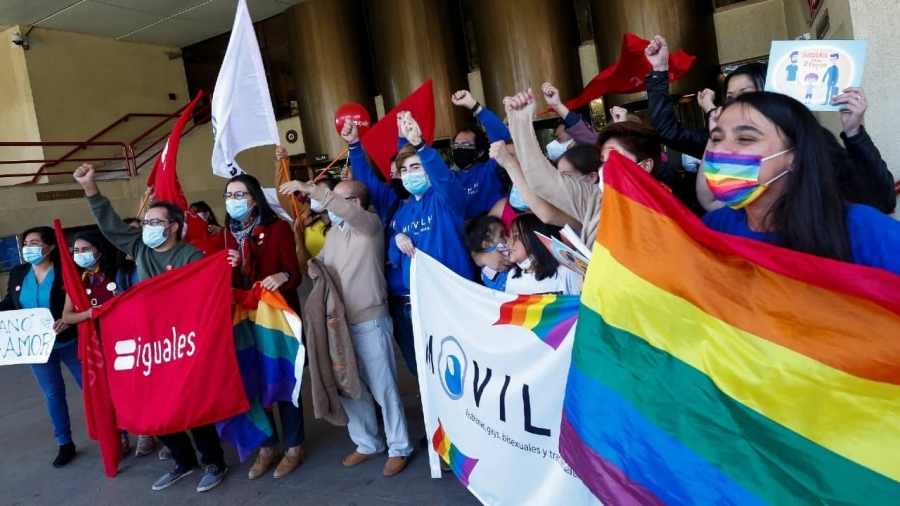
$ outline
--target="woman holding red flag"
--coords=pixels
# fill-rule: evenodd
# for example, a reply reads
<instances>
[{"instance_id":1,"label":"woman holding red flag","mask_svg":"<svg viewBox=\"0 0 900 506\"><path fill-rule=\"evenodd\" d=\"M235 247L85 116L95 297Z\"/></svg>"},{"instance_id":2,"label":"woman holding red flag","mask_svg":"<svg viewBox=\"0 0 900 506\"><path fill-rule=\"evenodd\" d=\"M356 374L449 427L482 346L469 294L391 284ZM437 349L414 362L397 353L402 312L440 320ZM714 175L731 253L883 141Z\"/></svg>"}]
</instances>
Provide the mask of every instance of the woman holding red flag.
<instances>
[{"instance_id":1,"label":"woman holding red flag","mask_svg":"<svg viewBox=\"0 0 900 506\"><path fill-rule=\"evenodd\" d=\"M22 238L22 256L26 263L13 268L9 274L7 295L0 302L0 311L43 308L49 309L54 319L53 330L58 334L48 361L43 364L32 364L31 369L45 397L50 418L59 447L59 452L53 463L54 468L65 466L75 457L76 451L72 436L62 367L65 363L80 389L82 383L82 369L76 344L78 333L76 327L67 324L62 319L66 296L63 286L63 279L60 255L54 230L49 227L36 227L24 231Z\"/></svg>"},{"instance_id":2,"label":"woman holding red flag","mask_svg":"<svg viewBox=\"0 0 900 506\"><path fill-rule=\"evenodd\" d=\"M288 222L281 220L268 204L259 181L251 175L241 174L229 180L224 195L227 213L225 231L225 245L228 252L228 259L233 268L232 286L237 289L248 290L258 282L264 289L280 292L291 309L300 315L300 303L297 289L301 282L302 276L296 252L293 230ZM274 472L274 478L280 478L292 472L305 458L303 447L305 432L301 399L297 399L299 407L295 407L291 402L277 402L282 427L283 443L289 448ZM273 432L272 437L262 443L257 459L249 472L249 479L257 479L267 472L278 456L276 449L278 439L274 416L270 410L266 413Z\"/></svg>"}]
</instances>

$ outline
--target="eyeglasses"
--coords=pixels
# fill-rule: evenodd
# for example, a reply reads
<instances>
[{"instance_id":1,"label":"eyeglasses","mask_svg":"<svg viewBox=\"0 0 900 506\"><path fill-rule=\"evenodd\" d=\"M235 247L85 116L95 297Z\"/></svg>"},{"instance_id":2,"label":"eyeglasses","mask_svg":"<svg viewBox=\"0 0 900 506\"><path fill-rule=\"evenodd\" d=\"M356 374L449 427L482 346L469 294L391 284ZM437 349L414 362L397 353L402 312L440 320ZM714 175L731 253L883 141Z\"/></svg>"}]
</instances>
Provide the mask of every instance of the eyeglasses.
<instances>
[{"instance_id":1,"label":"eyeglasses","mask_svg":"<svg viewBox=\"0 0 900 506\"><path fill-rule=\"evenodd\" d=\"M453 143L451 146L452 149L475 149L477 145L467 142L463 142L461 143Z\"/></svg>"},{"instance_id":2,"label":"eyeglasses","mask_svg":"<svg viewBox=\"0 0 900 506\"><path fill-rule=\"evenodd\" d=\"M148 225L156 227L163 223L169 223L171 224L172 222L168 220L162 220L154 218L155 219L145 220L141 220L140 223L143 226L148 226Z\"/></svg>"},{"instance_id":3,"label":"eyeglasses","mask_svg":"<svg viewBox=\"0 0 900 506\"><path fill-rule=\"evenodd\" d=\"M242 200L252 196L249 192L238 191L236 192L225 192L222 196L226 199L231 199Z\"/></svg>"}]
</instances>

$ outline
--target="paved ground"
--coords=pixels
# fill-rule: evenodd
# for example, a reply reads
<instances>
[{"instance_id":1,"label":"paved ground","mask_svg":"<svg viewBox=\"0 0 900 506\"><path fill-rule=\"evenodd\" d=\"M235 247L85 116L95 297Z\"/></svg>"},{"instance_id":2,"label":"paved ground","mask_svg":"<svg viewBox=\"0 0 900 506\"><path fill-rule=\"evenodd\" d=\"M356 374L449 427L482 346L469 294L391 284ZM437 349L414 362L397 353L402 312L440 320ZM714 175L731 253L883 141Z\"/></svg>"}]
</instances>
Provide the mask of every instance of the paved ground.
<instances>
[{"instance_id":1,"label":"paved ground","mask_svg":"<svg viewBox=\"0 0 900 506\"><path fill-rule=\"evenodd\" d=\"M354 448L347 435L346 430L312 418L311 407L306 411L307 459L293 474L276 482L269 476L251 482L246 475L253 461L239 463L235 452L227 446L226 458L232 468L224 483L210 492L199 494L194 489L201 476L196 473L166 491L151 491L151 484L169 468L169 463L160 461L153 455L137 459L131 454L123 461L117 478L107 479L104 475L97 445L87 439L80 392L73 382L69 381L69 402L78 457L63 469L54 469L51 464L57 449L42 395L27 365L0 367L0 463L0 505L178 505L182 504L201 505L346 505L350 506L407 505L474 505L478 503L451 473L438 480L430 478L425 451L417 443L424 433L421 411L417 404L414 382L398 356L404 400L416 450L407 469L395 478L384 478L381 473L385 457L372 460L353 469L343 469L340 460Z\"/></svg>"}]
</instances>

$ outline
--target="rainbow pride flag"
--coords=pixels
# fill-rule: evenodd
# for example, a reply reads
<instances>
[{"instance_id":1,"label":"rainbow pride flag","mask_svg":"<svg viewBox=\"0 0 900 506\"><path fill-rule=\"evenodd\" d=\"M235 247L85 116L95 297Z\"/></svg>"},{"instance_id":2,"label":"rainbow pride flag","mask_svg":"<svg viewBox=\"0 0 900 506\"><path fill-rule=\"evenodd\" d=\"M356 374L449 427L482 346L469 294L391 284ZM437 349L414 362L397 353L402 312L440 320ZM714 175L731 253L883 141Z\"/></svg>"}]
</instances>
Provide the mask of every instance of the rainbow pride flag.
<instances>
[{"instance_id":1,"label":"rainbow pride flag","mask_svg":"<svg viewBox=\"0 0 900 506\"><path fill-rule=\"evenodd\" d=\"M815 257L710 231L646 174L615 153L606 164L601 226L587 275L565 398L560 440L561 455L596 496L607 505L749 505L864 504L870 506L900 504L900 318L900 278L886 272Z\"/></svg>"},{"instance_id":2,"label":"rainbow pride flag","mask_svg":"<svg viewBox=\"0 0 900 506\"><path fill-rule=\"evenodd\" d=\"M273 431L264 411L279 401L298 403L305 357L305 349L301 341L301 320L287 304L280 294L261 289L258 284L249 292L235 292L239 303L235 307L233 324L236 353L243 383L251 409L246 413L217 423L217 428L223 440L237 448L241 461L245 460Z\"/></svg>"},{"instance_id":3,"label":"rainbow pride flag","mask_svg":"<svg viewBox=\"0 0 900 506\"><path fill-rule=\"evenodd\" d=\"M432 438L432 442L434 449L448 465L464 486L469 487L469 477L479 460L468 457L462 453L451 441L445 432L440 419L438 419L438 427Z\"/></svg>"},{"instance_id":4,"label":"rainbow pride flag","mask_svg":"<svg viewBox=\"0 0 900 506\"><path fill-rule=\"evenodd\" d=\"M494 325L515 325L529 329L543 341L556 351L577 320L578 316L577 309L580 304L578 296L534 295L520 295L515 300L502 304L500 311L500 316Z\"/></svg>"}]
</instances>

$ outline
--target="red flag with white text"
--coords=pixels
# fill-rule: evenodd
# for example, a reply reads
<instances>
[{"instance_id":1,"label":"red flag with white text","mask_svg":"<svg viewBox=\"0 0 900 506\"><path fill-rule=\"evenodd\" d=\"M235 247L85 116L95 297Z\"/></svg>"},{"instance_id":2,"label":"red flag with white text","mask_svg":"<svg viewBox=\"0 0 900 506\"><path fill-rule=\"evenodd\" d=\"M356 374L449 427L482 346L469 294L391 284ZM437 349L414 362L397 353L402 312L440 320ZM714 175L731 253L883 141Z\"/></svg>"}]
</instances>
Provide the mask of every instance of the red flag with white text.
<instances>
[{"instance_id":1,"label":"red flag with white text","mask_svg":"<svg viewBox=\"0 0 900 506\"><path fill-rule=\"evenodd\" d=\"M366 152L380 169L386 180L390 181L390 160L398 151L398 145L399 133L397 127L397 114L402 111L409 111L419 125L422 132L422 138L430 145L434 140L436 125L436 117L433 90L433 80L428 80L376 123L361 139L362 144Z\"/></svg>"},{"instance_id":2,"label":"red flag with white text","mask_svg":"<svg viewBox=\"0 0 900 506\"><path fill-rule=\"evenodd\" d=\"M116 476L122 452L115 411L110 398L109 384L99 337L93 320L89 319L79 324L78 354L82 362L82 391L86 423L90 439L98 441L106 475L111 478ZM81 276L68 249L60 220L56 219L53 223L61 256L63 286L73 305L76 312L83 312L92 309L81 280Z\"/></svg>"},{"instance_id":3,"label":"red flag with white text","mask_svg":"<svg viewBox=\"0 0 900 506\"><path fill-rule=\"evenodd\" d=\"M108 368L110 389L120 428L139 434L164 435L215 422L249 411L249 405L239 371L233 338L231 300L231 269L223 252L144 281L105 305L99 313L104 355Z\"/></svg>"},{"instance_id":4,"label":"red flag with white text","mask_svg":"<svg viewBox=\"0 0 900 506\"><path fill-rule=\"evenodd\" d=\"M568 108L573 110L581 108L596 99L610 93L617 93L626 94L646 91L645 79L652 68L646 57L645 51L650 41L629 33L624 36L619 59L612 65L603 70L593 78L579 95L565 104ZM686 74L696 57L683 52L680 48L675 52L670 54L669 61L669 82L673 82Z\"/></svg>"}]
</instances>

